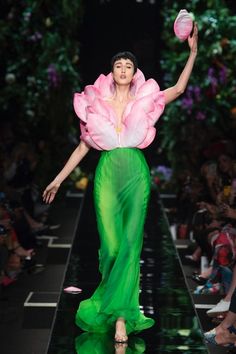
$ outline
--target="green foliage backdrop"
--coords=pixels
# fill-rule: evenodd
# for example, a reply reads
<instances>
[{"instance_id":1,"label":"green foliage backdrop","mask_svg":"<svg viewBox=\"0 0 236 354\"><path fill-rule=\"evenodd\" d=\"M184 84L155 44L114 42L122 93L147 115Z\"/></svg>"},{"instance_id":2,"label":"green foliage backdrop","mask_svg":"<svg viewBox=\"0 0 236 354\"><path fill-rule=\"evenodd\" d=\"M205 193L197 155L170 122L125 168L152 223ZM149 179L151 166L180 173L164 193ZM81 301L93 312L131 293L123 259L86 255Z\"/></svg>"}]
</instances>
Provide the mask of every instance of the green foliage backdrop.
<instances>
[{"instance_id":1,"label":"green foliage backdrop","mask_svg":"<svg viewBox=\"0 0 236 354\"><path fill-rule=\"evenodd\" d=\"M3 79L0 84L0 99L1 115L3 119L13 120L20 132L30 131L32 136L42 134L53 141L59 136L63 139L69 128L68 122L72 111L72 93L79 90L80 79L78 72L79 52L78 33L83 14L83 7L80 0L59 0L55 1L45 0L22 0L20 1L7 1L2 10L0 23L1 69Z\"/></svg>"},{"instance_id":2,"label":"green foliage backdrop","mask_svg":"<svg viewBox=\"0 0 236 354\"><path fill-rule=\"evenodd\" d=\"M175 171L181 170L184 166L193 170L197 168L202 149L215 139L225 138L234 140L236 129L236 67L235 63L236 53L236 17L231 12L224 1L210 0L205 1L195 0L190 2L165 0L162 12L164 23L163 38L164 47L161 64L165 74L164 78L165 88L175 84L189 54L189 49L186 42L182 43L174 36L173 24L177 14L180 10L186 8L189 12L193 12L199 28L199 48L197 60L187 90L179 99L167 106L164 116L164 121L161 128L161 136L162 146L167 152L170 161Z\"/></svg>"}]
</instances>

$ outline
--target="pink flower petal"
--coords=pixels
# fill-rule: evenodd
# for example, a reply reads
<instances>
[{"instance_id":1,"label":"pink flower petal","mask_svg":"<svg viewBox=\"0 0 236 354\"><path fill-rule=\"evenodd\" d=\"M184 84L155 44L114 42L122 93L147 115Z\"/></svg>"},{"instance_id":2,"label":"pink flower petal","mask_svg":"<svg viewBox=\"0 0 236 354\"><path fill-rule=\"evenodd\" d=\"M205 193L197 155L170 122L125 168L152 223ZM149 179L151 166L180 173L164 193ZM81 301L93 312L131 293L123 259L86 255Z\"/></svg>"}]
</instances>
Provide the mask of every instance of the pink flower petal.
<instances>
[{"instance_id":1,"label":"pink flower petal","mask_svg":"<svg viewBox=\"0 0 236 354\"><path fill-rule=\"evenodd\" d=\"M95 82L94 85L99 91L101 96L105 98L106 97L111 97L114 95L115 89L113 77L111 73L106 76L103 74L101 74Z\"/></svg>"},{"instance_id":2,"label":"pink flower petal","mask_svg":"<svg viewBox=\"0 0 236 354\"><path fill-rule=\"evenodd\" d=\"M114 125L107 117L103 116L100 114L89 112L88 114L87 121L87 125L88 133L93 141L102 149L105 150L110 150L118 147L118 137Z\"/></svg>"},{"instance_id":3,"label":"pink flower petal","mask_svg":"<svg viewBox=\"0 0 236 354\"><path fill-rule=\"evenodd\" d=\"M146 136L144 140L141 144L137 146L138 148L143 149L150 145L154 139L156 135L156 129L153 127L149 127L148 131L147 132Z\"/></svg>"},{"instance_id":4,"label":"pink flower petal","mask_svg":"<svg viewBox=\"0 0 236 354\"><path fill-rule=\"evenodd\" d=\"M149 126L154 125L157 121L163 112L165 105L165 101L164 94L161 90L156 92L152 93L137 100L133 105L133 106L132 110L136 111L141 109L145 109L144 110L147 115L146 116L146 120L147 118L149 122ZM131 114L133 114L132 111Z\"/></svg>"},{"instance_id":5,"label":"pink flower petal","mask_svg":"<svg viewBox=\"0 0 236 354\"><path fill-rule=\"evenodd\" d=\"M73 104L75 112L78 117L85 122L86 122L87 119L86 114L86 109L89 103L88 96L87 96L83 93L75 93L74 96Z\"/></svg>"},{"instance_id":6,"label":"pink flower petal","mask_svg":"<svg viewBox=\"0 0 236 354\"><path fill-rule=\"evenodd\" d=\"M142 143L144 140L146 136L148 129L148 120L145 115L146 115L144 108L141 107L137 105L134 107L133 105L131 112L125 121L124 127L121 132L121 145L127 147L135 147Z\"/></svg>"},{"instance_id":7,"label":"pink flower petal","mask_svg":"<svg viewBox=\"0 0 236 354\"><path fill-rule=\"evenodd\" d=\"M143 97L154 93L155 92L159 92L160 90L159 86L155 80L153 79L149 79L140 86L136 94L137 98Z\"/></svg>"},{"instance_id":8,"label":"pink flower petal","mask_svg":"<svg viewBox=\"0 0 236 354\"><path fill-rule=\"evenodd\" d=\"M152 113L152 124L155 124L158 120L163 112L165 107L165 99L164 92L162 91L158 92L155 92L153 95L155 105L155 109Z\"/></svg>"},{"instance_id":9,"label":"pink flower petal","mask_svg":"<svg viewBox=\"0 0 236 354\"><path fill-rule=\"evenodd\" d=\"M87 112L91 113L91 112L103 115L109 117L110 113L110 112L107 106L104 102L104 101L98 98L97 98L93 101L92 105L89 105L87 109Z\"/></svg>"},{"instance_id":10,"label":"pink flower petal","mask_svg":"<svg viewBox=\"0 0 236 354\"><path fill-rule=\"evenodd\" d=\"M82 121L81 120L80 126L81 134L80 139L86 143L87 145L93 147L93 148L98 150L102 150L102 148L101 148L97 145L95 141L93 141L88 132L88 130L86 124Z\"/></svg>"},{"instance_id":11,"label":"pink flower petal","mask_svg":"<svg viewBox=\"0 0 236 354\"><path fill-rule=\"evenodd\" d=\"M85 96L89 96L89 101L90 103L96 98L100 96L100 91L93 85L87 85L84 90L84 92Z\"/></svg>"},{"instance_id":12,"label":"pink flower petal","mask_svg":"<svg viewBox=\"0 0 236 354\"><path fill-rule=\"evenodd\" d=\"M137 93L139 89L143 84L144 82L145 84L145 78L141 70L137 69L137 71L134 76L132 81L130 90L131 94L131 95L136 96Z\"/></svg>"}]
</instances>

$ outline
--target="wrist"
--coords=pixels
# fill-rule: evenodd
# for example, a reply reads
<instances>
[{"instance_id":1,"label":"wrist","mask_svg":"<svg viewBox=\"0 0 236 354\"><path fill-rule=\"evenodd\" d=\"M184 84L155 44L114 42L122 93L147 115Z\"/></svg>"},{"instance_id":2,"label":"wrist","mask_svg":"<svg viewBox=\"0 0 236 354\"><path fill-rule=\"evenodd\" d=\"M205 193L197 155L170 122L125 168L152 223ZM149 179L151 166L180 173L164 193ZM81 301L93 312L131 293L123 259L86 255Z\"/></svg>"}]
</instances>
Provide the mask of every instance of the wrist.
<instances>
[{"instance_id":1,"label":"wrist","mask_svg":"<svg viewBox=\"0 0 236 354\"><path fill-rule=\"evenodd\" d=\"M54 183L55 181L59 186L62 182L59 177L55 177L54 179Z\"/></svg>"},{"instance_id":2,"label":"wrist","mask_svg":"<svg viewBox=\"0 0 236 354\"><path fill-rule=\"evenodd\" d=\"M190 52L191 57L192 56L196 56L197 54L197 48L195 49L191 49Z\"/></svg>"}]
</instances>

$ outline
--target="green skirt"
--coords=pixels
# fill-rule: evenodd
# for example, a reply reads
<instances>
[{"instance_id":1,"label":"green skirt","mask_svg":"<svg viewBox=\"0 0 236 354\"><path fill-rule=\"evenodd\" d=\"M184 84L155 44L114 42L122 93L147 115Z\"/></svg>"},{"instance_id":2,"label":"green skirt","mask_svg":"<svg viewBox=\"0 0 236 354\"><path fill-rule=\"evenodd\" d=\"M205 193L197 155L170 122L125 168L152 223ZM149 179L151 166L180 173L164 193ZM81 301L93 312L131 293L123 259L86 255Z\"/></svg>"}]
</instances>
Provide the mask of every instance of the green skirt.
<instances>
[{"instance_id":1,"label":"green skirt","mask_svg":"<svg viewBox=\"0 0 236 354\"><path fill-rule=\"evenodd\" d=\"M102 278L101 282L91 298L81 302L76 315L76 324L85 331L103 333L114 329L117 317L125 317L127 333L137 332L150 327L154 324L154 320L146 317L140 312L139 303L140 261L140 256L143 240L143 231L150 191L150 172L142 152L135 148L120 148L109 151L103 151L96 170L94 185L94 194L97 222L100 239L99 261Z\"/></svg>"}]
</instances>

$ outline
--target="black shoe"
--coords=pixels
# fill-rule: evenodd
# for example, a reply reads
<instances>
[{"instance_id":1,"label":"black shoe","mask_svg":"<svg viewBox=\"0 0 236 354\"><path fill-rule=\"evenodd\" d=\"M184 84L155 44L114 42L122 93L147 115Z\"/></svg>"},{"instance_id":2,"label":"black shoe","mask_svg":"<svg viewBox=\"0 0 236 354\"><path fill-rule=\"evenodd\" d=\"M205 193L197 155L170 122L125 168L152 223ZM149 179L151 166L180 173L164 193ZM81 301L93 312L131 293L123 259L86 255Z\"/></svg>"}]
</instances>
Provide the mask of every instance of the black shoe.
<instances>
[{"instance_id":1,"label":"black shoe","mask_svg":"<svg viewBox=\"0 0 236 354\"><path fill-rule=\"evenodd\" d=\"M208 279L200 276L199 274L193 274L191 277L191 279L197 283L197 284L201 285L205 285Z\"/></svg>"},{"instance_id":2,"label":"black shoe","mask_svg":"<svg viewBox=\"0 0 236 354\"><path fill-rule=\"evenodd\" d=\"M35 266L34 266L30 269L28 271L29 274L37 274L42 272L47 268L42 264L35 264Z\"/></svg>"}]
</instances>

